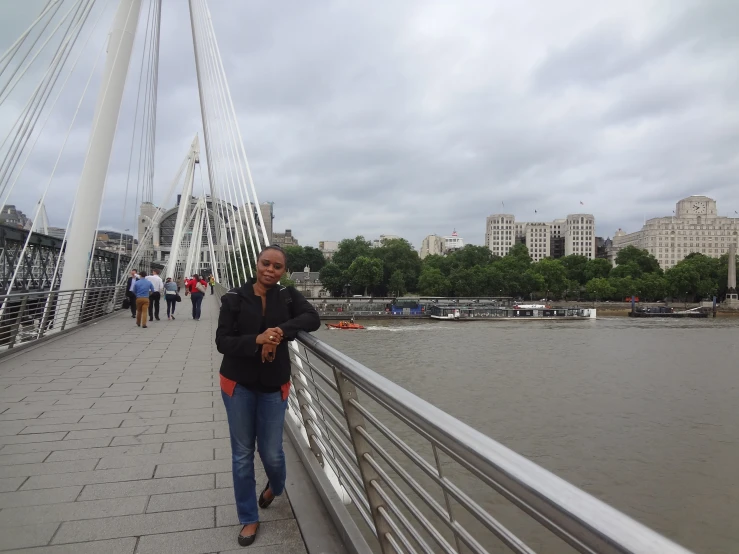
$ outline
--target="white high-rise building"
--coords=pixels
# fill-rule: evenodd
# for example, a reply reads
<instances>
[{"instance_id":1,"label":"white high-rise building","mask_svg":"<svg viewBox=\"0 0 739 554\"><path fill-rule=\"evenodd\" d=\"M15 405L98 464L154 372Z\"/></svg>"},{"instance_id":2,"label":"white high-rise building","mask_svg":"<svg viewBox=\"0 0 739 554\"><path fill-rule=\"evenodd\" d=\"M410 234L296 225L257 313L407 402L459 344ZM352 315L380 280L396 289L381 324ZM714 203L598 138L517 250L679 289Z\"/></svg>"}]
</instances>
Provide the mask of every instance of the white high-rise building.
<instances>
[{"instance_id":1,"label":"white high-rise building","mask_svg":"<svg viewBox=\"0 0 739 554\"><path fill-rule=\"evenodd\" d=\"M630 245L649 251L659 262L661 267L665 269L673 267L690 253L699 253L713 257L718 257L728 252L729 247L732 243L737 244L739 239L739 218L734 218L718 216L716 200L704 196L691 196L678 201L672 216L648 219L641 230L628 234L619 229L613 239L613 245L609 252L613 262L620 249Z\"/></svg>"},{"instance_id":2,"label":"white high-rise building","mask_svg":"<svg viewBox=\"0 0 739 554\"><path fill-rule=\"evenodd\" d=\"M551 224L547 223L527 223L525 226L525 243L527 246L531 257L535 262L550 256L551 230Z\"/></svg>"},{"instance_id":3,"label":"white high-rise building","mask_svg":"<svg viewBox=\"0 0 739 554\"><path fill-rule=\"evenodd\" d=\"M516 242L516 233L520 230L516 229L515 216L511 214L495 214L487 217L486 226L486 235L485 244L490 249L493 254L501 257L506 255L510 249Z\"/></svg>"},{"instance_id":4,"label":"white high-rise building","mask_svg":"<svg viewBox=\"0 0 739 554\"><path fill-rule=\"evenodd\" d=\"M453 235L443 237L444 243L444 253L449 253L460 249L464 247L464 242L463 238L458 236L458 235L455 229L452 234Z\"/></svg>"},{"instance_id":5,"label":"white high-rise building","mask_svg":"<svg viewBox=\"0 0 739 554\"><path fill-rule=\"evenodd\" d=\"M426 236L423 240L420 252L420 258L423 259L430 255L443 255L445 242L443 237L434 234Z\"/></svg>"},{"instance_id":6,"label":"white high-rise building","mask_svg":"<svg viewBox=\"0 0 739 554\"><path fill-rule=\"evenodd\" d=\"M570 214L564 219L557 219L551 222L517 222L513 214L494 214L487 217L485 243L494 255L505 256L516 243L526 243L532 258L537 261L546 257L560 257L564 255L578 254L594 260L596 254L595 231L595 222L593 214Z\"/></svg>"}]
</instances>

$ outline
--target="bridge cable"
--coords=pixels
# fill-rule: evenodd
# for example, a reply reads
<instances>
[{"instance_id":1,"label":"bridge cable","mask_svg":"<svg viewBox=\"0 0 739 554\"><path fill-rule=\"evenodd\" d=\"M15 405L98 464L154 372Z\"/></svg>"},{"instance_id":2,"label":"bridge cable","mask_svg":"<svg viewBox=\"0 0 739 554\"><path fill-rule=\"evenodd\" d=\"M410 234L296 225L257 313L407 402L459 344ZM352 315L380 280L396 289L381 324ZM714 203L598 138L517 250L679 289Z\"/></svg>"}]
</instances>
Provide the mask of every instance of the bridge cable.
<instances>
[{"instance_id":1,"label":"bridge cable","mask_svg":"<svg viewBox=\"0 0 739 554\"><path fill-rule=\"evenodd\" d=\"M51 94L52 89L59 77L62 69L72 49L78 38L85 21L95 0L86 0L90 9L83 13L82 17L66 36L65 40L60 45L50 66L29 102L31 107L19 118L22 122L0 167L0 191L4 191L8 181L12 175L29 140L32 135L39 118ZM82 6L82 0L78 3ZM61 90L57 97L61 94Z\"/></svg>"},{"instance_id":2,"label":"bridge cable","mask_svg":"<svg viewBox=\"0 0 739 554\"><path fill-rule=\"evenodd\" d=\"M204 31L206 46L210 55L209 59L213 82L216 93L216 102L221 108L223 128L227 129L226 144L226 154L229 159L229 165L234 175L234 188L238 193L234 193L244 212L244 217L247 222L247 230L254 260L258 257L259 247L255 240L256 233L253 228L249 226L250 218L253 224L253 209L247 195L245 200L244 191L243 172L236 157L236 153L233 143L236 139L230 124L230 114L228 113L223 88L222 77L217 66L215 50L212 45L213 39L211 27L205 24ZM208 22L208 16L201 9L201 21ZM236 168L241 174L241 178L236 172Z\"/></svg>"},{"instance_id":3,"label":"bridge cable","mask_svg":"<svg viewBox=\"0 0 739 554\"><path fill-rule=\"evenodd\" d=\"M62 4L57 4L56 8L47 21L41 29L31 45L23 56L21 60L17 62L15 69L12 74L8 77L8 81L0 93L1 94L13 78L25 61L30 53L31 53L56 14L60 9ZM28 35L27 34L23 36L21 41L10 56L7 59L4 66L0 70L0 77L9 66L14 57L20 50ZM47 2L48 7L49 2Z\"/></svg>"},{"instance_id":4,"label":"bridge cable","mask_svg":"<svg viewBox=\"0 0 739 554\"><path fill-rule=\"evenodd\" d=\"M216 52L219 64L224 77L225 88L238 138L238 144L240 148L250 187L255 206L258 206L258 199L245 150L239 126L237 121L235 109L229 87L227 83L219 47L215 37L215 31L212 24L212 19L208 5L207 0L203 0L204 5L207 13L207 20L212 31L213 35L213 42ZM261 211L261 209L257 209L257 214L262 230L262 235L265 246L269 244L269 240Z\"/></svg>"},{"instance_id":5,"label":"bridge cable","mask_svg":"<svg viewBox=\"0 0 739 554\"><path fill-rule=\"evenodd\" d=\"M197 19L193 10L193 1L191 0L191 22L193 30L193 39L196 61L196 69L198 73L200 89L202 117L204 126L206 150L208 157L209 175L212 171L211 183L216 183L222 155L222 149L216 135L212 133L214 121L218 119L214 114L214 109L218 106L207 101L209 69L209 64L202 47L202 31L198 33ZM226 206L228 210L228 227L235 236L236 240L232 240L233 262L237 270L239 258L241 262L241 274L245 280L247 275L252 275L251 263L244 261L245 254L248 258L248 248L243 221L232 191L234 189L230 172L226 171L224 182L227 199ZM215 149L211 147L211 139L216 139ZM200 64L202 60L205 71L201 71ZM230 164L225 164L227 170ZM242 237L244 238L242 250Z\"/></svg>"}]
</instances>

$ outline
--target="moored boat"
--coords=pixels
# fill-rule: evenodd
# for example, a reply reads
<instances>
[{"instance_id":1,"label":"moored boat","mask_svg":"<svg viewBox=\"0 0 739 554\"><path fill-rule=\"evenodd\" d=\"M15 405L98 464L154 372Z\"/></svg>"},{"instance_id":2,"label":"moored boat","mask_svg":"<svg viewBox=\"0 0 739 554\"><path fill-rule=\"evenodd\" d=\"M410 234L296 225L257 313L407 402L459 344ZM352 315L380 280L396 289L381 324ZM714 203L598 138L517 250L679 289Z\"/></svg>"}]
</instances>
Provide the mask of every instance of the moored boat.
<instances>
[{"instance_id":1,"label":"moored boat","mask_svg":"<svg viewBox=\"0 0 739 554\"><path fill-rule=\"evenodd\" d=\"M429 310L430 318L440 320L469 321L488 321L509 319L524 320L556 320L560 321L567 320L596 319L596 308L564 307L553 307L542 305L518 305L511 307L489 306L479 305L477 306L432 306Z\"/></svg>"},{"instance_id":2,"label":"moored boat","mask_svg":"<svg viewBox=\"0 0 739 554\"><path fill-rule=\"evenodd\" d=\"M695 308L687 310L675 311L674 308L668 307L660 306L658 307L636 308L627 314L631 317L642 318L707 318L709 314L700 308Z\"/></svg>"}]
</instances>

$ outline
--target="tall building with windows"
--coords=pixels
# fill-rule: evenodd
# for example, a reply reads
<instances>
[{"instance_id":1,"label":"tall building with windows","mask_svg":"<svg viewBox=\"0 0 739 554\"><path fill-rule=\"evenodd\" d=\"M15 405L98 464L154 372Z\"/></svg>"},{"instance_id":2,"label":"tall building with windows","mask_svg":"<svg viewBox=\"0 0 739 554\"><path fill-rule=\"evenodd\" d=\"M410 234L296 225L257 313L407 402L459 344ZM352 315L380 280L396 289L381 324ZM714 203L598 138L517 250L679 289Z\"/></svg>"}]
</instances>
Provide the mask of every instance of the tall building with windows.
<instances>
[{"instance_id":1,"label":"tall building with windows","mask_svg":"<svg viewBox=\"0 0 739 554\"><path fill-rule=\"evenodd\" d=\"M433 234L427 236L423 239L420 251L420 258L423 259L430 255L444 255L444 238L438 235Z\"/></svg>"},{"instance_id":2,"label":"tall building with windows","mask_svg":"<svg viewBox=\"0 0 739 554\"><path fill-rule=\"evenodd\" d=\"M487 217L486 224L486 235L485 244L491 251L493 255L502 256L506 255L516 242L516 235L522 231L516 228L515 220L515 216L511 214L495 214Z\"/></svg>"},{"instance_id":3,"label":"tall building with windows","mask_svg":"<svg viewBox=\"0 0 739 554\"><path fill-rule=\"evenodd\" d=\"M738 243L739 235L739 218L718 216L716 201L706 196L691 196L678 201L672 216L648 219L640 230L632 233L626 233L620 229L613 238L613 244L609 251L610 258L615 264L615 258L621 249L630 245L649 251L659 262L661 267L665 269L673 267L690 253L699 253L713 257L718 257L728 252L729 245Z\"/></svg>"},{"instance_id":4,"label":"tall building with windows","mask_svg":"<svg viewBox=\"0 0 739 554\"><path fill-rule=\"evenodd\" d=\"M492 214L486 219L486 236L485 243L494 255L505 256L516 243L525 243L532 258L536 261L547 257L558 258L566 255L577 254L593 259L596 254L595 231L595 220L593 214L570 214L564 219L557 219L551 222L517 222L513 214Z\"/></svg>"},{"instance_id":5,"label":"tall building with windows","mask_svg":"<svg viewBox=\"0 0 739 554\"><path fill-rule=\"evenodd\" d=\"M551 227L551 223L529 223L525 225L524 235L526 246L533 261L538 261L544 258L550 257Z\"/></svg>"}]
</instances>

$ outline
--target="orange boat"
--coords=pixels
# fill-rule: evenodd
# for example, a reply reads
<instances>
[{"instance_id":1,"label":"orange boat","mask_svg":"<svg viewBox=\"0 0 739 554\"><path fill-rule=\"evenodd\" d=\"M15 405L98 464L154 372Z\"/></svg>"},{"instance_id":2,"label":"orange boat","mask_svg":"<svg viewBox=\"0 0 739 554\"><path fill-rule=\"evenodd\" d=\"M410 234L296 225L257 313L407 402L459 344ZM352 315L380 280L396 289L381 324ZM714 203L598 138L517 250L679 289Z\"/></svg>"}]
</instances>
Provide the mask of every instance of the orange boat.
<instances>
[{"instance_id":1,"label":"orange boat","mask_svg":"<svg viewBox=\"0 0 739 554\"><path fill-rule=\"evenodd\" d=\"M361 325L352 322L346 321L341 321L335 324L326 323L327 329L348 329L352 330L365 329L365 327Z\"/></svg>"}]
</instances>

